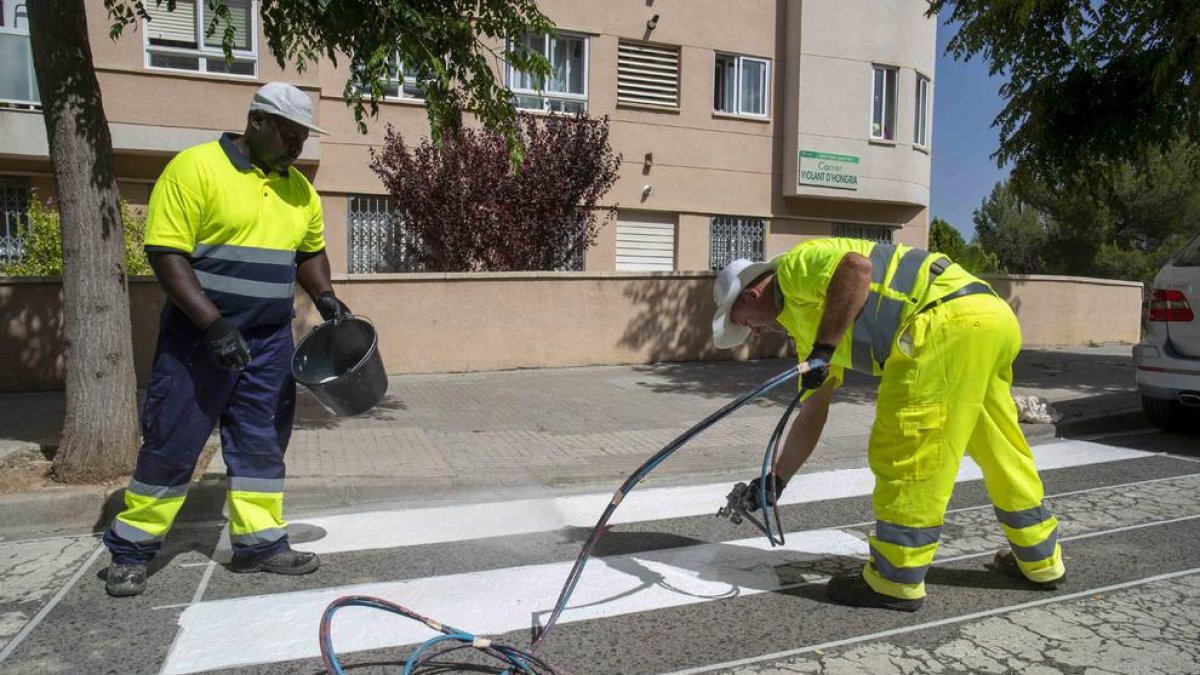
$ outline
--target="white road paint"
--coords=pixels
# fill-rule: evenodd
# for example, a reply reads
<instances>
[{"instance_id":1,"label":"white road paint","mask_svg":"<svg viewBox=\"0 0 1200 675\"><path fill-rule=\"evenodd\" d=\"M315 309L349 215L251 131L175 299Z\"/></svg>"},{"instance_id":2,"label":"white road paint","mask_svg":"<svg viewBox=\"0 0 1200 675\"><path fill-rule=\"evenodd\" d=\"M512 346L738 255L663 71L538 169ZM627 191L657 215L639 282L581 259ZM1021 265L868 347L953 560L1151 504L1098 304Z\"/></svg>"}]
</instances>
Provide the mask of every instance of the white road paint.
<instances>
[{"instance_id":1,"label":"white road paint","mask_svg":"<svg viewBox=\"0 0 1200 675\"><path fill-rule=\"evenodd\" d=\"M574 561L382 583L375 583L269 596L257 596L199 603L188 608L180 617L180 630L161 672L170 675L320 656L316 636L323 611L334 599L349 595L369 595L394 602L449 625L486 635L524 629L545 619ZM786 547L771 549L763 537L590 560L585 575L587 580L576 588L570 607L560 616L560 623L608 617L780 590L783 586L775 571L778 566L836 555L866 556L866 541L839 530L817 530L788 534ZM380 611L355 607L340 609L334 620L333 641L339 653L418 643L438 634L422 623Z\"/></svg>"},{"instance_id":2,"label":"white road paint","mask_svg":"<svg viewBox=\"0 0 1200 675\"><path fill-rule=\"evenodd\" d=\"M390 511L379 511L301 519L293 522L318 527L325 531L322 539L295 545L299 549L323 554L361 550L399 547L551 531L567 527L592 527L613 497L610 493ZM731 486L729 482L686 487L634 489L617 508L609 524L616 524L713 514L724 503ZM867 495L872 493L874 480L868 468L859 468L796 475L780 503L785 505ZM1154 454L1082 441L1066 441L1034 447L1035 459L1040 471L1145 457ZM965 457L956 480L961 482L982 478L976 463Z\"/></svg>"}]
</instances>

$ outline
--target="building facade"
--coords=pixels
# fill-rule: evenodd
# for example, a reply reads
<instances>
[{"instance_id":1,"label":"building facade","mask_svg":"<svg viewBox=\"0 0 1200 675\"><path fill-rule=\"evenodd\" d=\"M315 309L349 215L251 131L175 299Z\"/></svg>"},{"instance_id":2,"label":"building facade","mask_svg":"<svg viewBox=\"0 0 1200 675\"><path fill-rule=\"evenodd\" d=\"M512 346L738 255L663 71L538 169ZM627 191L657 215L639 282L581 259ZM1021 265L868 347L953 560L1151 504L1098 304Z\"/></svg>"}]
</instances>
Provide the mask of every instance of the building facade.
<instances>
[{"instance_id":1,"label":"building facade","mask_svg":"<svg viewBox=\"0 0 1200 675\"><path fill-rule=\"evenodd\" d=\"M538 6L558 26L555 38L531 40L555 65L555 76L539 91L519 71L498 70L522 107L534 110L586 110L593 116L610 116L612 148L623 156L620 177L603 203L617 212L583 262L587 271L711 270L736 257L767 258L810 236L852 236L922 245L927 241L936 19L926 17L924 0L606 0L602 4L577 0L542 0ZM229 0L237 28L234 63L226 63L219 46L204 38L206 2L178 0L176 10L110 41L102 0L88 0L88 21L94 61L111 130L121 193L131 204L145 204L156 178L174 152L243 128L252 92L266 81L289 80L311 96L327 136L311 136L298 163L322 195L327 222L327 243L335 273L366 274L387 271L389 199L368 165L370 147L380 147L388 123L410 140L429 133L419 86L398 72L366 135L360 134L342 96L347 76L344 63L319 62L302 73L279 66L266 48L256 0ZM6 0L0 32L0 256L20 255L15 233L33 190L43 199L55 193L29 48L25 0Z\"/></svg>"}]
</instances>

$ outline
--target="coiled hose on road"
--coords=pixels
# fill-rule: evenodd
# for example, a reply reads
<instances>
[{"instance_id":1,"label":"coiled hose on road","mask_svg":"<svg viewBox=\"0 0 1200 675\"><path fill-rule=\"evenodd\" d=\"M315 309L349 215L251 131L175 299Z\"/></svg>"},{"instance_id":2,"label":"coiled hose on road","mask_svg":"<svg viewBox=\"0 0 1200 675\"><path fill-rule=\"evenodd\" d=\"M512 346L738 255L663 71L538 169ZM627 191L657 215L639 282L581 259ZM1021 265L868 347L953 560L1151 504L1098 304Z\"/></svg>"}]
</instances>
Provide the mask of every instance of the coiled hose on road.
<instances>
[{"instance_id":1,"label":"coiled hose on road","mask_svg":"<svg viewBox=\"0 0 1200 675\"><path fill-rule=\"evenodd\" d=\"M320 651L328 674L345 675L332 645L332 617L338 609L348 606L369 607L398 614L421 622L442 634L430 639L417 648L405 663L403 675L411 675L419 667L460 649L473 648L504 664L499 675L567 675L568 670L545 663L536 653L566 607L586 564L612 515L626 495L655 468L692 438L750 401L811 368L824 366L824 362L812 362L780 373L711 414L666 445L631 474L614 494L581 550L561 590L552 612L527 649L481 637L437 621L401 606L382 599L365 596L348 596L335 600L324 611L319 629ZM759 504L772 504L771 517L764 517L764 531L773 546L784 544L777 504L767 498L767 475L774 465L787 421L798 405L803 389L785 410L767 445L761 469Z\"/></svg>"}]
</instances>

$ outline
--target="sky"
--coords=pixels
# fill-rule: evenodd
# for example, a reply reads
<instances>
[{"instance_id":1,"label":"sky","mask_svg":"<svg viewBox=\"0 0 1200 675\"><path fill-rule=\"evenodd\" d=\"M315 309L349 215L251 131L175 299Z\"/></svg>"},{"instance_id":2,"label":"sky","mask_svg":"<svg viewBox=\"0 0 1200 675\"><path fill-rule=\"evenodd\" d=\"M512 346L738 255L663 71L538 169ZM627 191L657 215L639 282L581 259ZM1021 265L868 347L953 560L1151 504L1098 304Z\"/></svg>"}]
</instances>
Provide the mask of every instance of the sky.
<instances>
[{"instance_id":1,"label":"sky","mask_svg":"<svg viewBox=\"0 0 1200 675\"><path fill-rule=\"evenodd\" d=\"M998 130L990 125L1004 105L998 91L1002 80L988 76L986 64L978 57L969 62L959 62L945 54L945 46L954 34L955 26L944 26L945 11L939 19L937 42L938 58L935 71L932 152L931 218L941 217L961 232L968 242L974 236L973 212L990 193L995 183L1007 176L1007 170L1002 171L991 156L998 149Z\"/></svg>"}]
</instances>

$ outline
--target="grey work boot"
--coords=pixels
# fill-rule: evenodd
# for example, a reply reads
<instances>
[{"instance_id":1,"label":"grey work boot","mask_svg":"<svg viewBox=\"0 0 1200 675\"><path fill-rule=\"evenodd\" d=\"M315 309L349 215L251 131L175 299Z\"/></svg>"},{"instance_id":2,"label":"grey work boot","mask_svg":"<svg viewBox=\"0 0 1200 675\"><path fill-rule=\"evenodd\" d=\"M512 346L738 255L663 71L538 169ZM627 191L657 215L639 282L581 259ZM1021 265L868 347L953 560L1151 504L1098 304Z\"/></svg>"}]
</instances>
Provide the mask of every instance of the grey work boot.
<instances>
[{"instance_id":1,"label":"grey work boot","mask_svg":"<svg viewBox=\"0 0 1200 675\"><path fill-rule=\"evenodd\" d=\"M145 589L147 580L147 566L143 564L114 564L109 565L107 570L105 588L109 596L116 597L124 597L140 595Z\"/></svg>"},{"instance_id":2,"label":"grey work boot","mask_svg":"<svg viewBox=\"0 0 1200 675\"><path fill-rule=\"evenodd\" d=\"M260 559L242 560L234 559L230 566L231 570L236 573L242 573L265 572L289 575L302 575L311 573L318 569L320 561L316 553L298 551L286 548L268 557Z\"/></svg>"}]
</instances>

